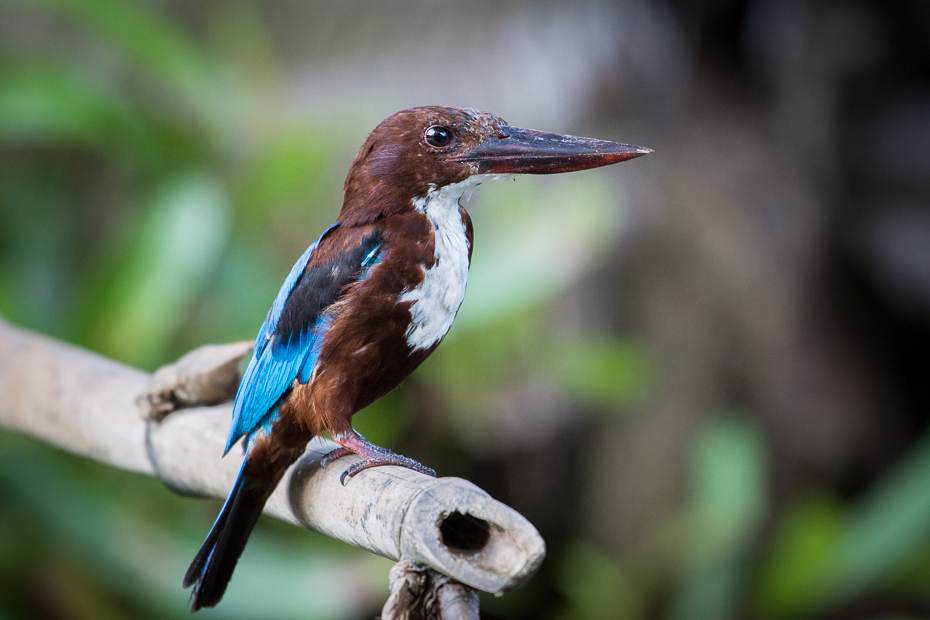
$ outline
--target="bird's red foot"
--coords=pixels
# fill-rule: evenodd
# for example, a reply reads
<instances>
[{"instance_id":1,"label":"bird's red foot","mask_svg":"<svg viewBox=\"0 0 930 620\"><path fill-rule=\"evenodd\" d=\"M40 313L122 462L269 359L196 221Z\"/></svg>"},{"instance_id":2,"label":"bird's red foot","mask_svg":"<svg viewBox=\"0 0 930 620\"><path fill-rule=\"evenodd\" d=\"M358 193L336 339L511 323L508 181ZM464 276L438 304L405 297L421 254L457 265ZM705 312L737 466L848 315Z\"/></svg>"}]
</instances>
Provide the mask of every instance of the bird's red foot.
<instances>
[{"instance_id":1,"label":"bird's red foot","mask_svg":"<svg viewBox=\"0 0 930 620\"><path fill-rule=\"evenodd\" d=\"M414 460L373 444L354 430L348 432L335 435L334 439L341 447L334 450L325 456L321 462L322 467L337 459L350 454L356 454L362 457L364 461L355 463L343 472L339 480L345 486L347 480L353 477L362 471L374 467L389 465L404 467L436 478L436 472Z\"/></svg>"}]
</instances>

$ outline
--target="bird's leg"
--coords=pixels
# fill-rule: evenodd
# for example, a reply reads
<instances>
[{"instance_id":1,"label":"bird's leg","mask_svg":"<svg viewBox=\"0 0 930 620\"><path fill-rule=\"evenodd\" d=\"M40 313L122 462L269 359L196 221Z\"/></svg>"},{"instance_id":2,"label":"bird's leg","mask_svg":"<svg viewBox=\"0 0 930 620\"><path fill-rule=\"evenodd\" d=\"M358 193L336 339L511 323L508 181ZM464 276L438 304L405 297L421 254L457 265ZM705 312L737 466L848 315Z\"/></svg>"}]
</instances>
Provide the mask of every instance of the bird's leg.
<instances>
[{"instance_id":1,"label":"bird's leg","mask_svg":"<svg viewBox=\"0 0 930 620\"><path fill-rule=\"evenodd\" d=\"M341 447L327 454L321 463L324 466L330 462L349 454L356 454L362 457L364 461L352 464L342 475L340 481L344 486L347 479L351 478L367 468L389 465L404 467L435 477L436 472L414 460L373 444L352 429L346 432L336 434L332 437Z\"/></svg>"}]
</instances>

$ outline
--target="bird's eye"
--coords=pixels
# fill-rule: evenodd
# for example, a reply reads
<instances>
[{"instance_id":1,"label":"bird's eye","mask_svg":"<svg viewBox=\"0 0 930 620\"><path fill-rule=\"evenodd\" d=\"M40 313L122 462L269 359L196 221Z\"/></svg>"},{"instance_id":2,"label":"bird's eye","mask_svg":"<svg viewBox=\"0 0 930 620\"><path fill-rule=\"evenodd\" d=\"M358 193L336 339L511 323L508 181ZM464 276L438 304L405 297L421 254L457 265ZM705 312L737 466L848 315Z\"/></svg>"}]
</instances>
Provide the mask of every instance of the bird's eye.
<instances>
[{"instance_id":1,"label":"bird's eye","mask_svg":"<svg viewBox=\"0 0 930 620\"><path fill-rule=\"evenodd\" d=\"M426 130L425 135L426 142L430 145L436 147L442 147L446 146L451 142L452 134L450 130L441 126L431 126Z\"/></svg>"}]
</instances>

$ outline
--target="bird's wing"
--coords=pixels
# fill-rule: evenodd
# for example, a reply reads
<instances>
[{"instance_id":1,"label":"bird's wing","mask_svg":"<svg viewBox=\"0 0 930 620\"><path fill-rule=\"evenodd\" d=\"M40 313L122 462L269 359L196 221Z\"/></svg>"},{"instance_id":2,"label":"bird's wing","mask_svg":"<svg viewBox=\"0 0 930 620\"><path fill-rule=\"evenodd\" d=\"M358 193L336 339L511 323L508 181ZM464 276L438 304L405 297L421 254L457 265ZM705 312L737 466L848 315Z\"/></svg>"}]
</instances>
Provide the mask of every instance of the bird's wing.
<instances>
[{"instance_id":1,"label":"bird's wing","mask_svg":"<svg viewBox=\"0 0 930 620\"><path fill-rule=\"evenodd\" d=\"M332 233L339 223L332 226L312 245L308 248L291 270L271 308L257 336L252 357L237 392L230 431L225 452L241 437L263 426L268 430L276 417L279 400L292 388L295 379L305 383L312 374L329 325L326 309L339 299L346 285L364 278L379 257L381 248L380 236L373 227L367 235L341 235L343 248L335 248Z\"/></svg>"}]
</instances>

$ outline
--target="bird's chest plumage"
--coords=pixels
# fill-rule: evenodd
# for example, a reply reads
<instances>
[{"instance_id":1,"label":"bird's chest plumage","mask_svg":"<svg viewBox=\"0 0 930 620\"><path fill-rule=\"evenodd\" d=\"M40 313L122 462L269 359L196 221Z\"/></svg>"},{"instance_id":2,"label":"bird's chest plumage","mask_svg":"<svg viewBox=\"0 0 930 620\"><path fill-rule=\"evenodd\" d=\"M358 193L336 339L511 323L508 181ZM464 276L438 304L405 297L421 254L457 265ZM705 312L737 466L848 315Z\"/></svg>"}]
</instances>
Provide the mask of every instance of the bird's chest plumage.
<instances>
[{"instance_id":1,"label":"bird's chest plumage","mask_svg":"<svg viewBox=\"0 0 930 620\"><path fill-rule=\"evenodd\" d=\"M317 405L308 405L300 410L334 412L321 426L333 430L339 419L345 419L393 389L429 355L447 333L464 298L469 265L472 230L470 220L458 203L466 187L447 186L413 202L413 209L386 217L376 225L381 242L377 256L358 282L344 289L341 298L328 309L327 329L313 378L302 391ZM367 229L354 235L367 238L370 233Z\"/></svg>"},{"instance_id":2,"label":"bird's chest plumage","mask_svg":"<svg viewBox=\"0 0 930 620\"><path fill-rule=\"evenodd\" d=\"M398 303L409 302L410 323L405 333L406 342L412 350L430 349L442 339L450 328L464 297L468 273L471 241L467 224L459 207L459 200L462 194L460 189L453 187L431 192L427 197L415 201L416 211L426 218L433 241L433 264L422 264L423 278L419 284L404 291L398 299Z\"/></svg>"}]
</instances>

